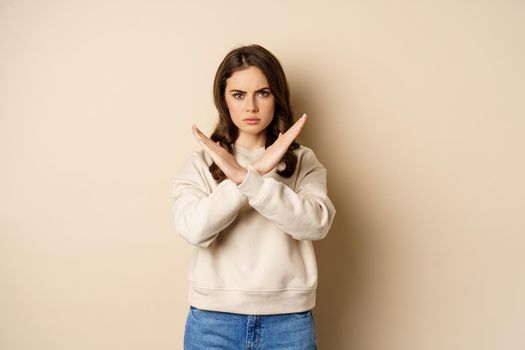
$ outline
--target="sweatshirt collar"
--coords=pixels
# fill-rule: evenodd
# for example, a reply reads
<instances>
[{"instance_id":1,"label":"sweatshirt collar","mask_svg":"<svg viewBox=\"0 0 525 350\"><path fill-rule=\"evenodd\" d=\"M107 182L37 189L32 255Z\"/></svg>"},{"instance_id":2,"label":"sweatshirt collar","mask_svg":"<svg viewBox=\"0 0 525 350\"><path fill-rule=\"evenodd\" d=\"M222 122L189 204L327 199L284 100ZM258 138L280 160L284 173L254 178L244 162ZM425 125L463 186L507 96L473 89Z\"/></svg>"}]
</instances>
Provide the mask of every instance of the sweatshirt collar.
<instances>
[{"instance_id":1,"label":"sweatshirt collar","mask_svg":"<svg viewBox=\"0 0 525 350\"><path fill-rule=\"evenodd\" d=\"M264 153L265 149L265 146L253 149L247 149L240 146L238 146L234 144L234 147L236 152L244 155L249 157L252 156L256 156Z\"/></svg>"}]
</instances>

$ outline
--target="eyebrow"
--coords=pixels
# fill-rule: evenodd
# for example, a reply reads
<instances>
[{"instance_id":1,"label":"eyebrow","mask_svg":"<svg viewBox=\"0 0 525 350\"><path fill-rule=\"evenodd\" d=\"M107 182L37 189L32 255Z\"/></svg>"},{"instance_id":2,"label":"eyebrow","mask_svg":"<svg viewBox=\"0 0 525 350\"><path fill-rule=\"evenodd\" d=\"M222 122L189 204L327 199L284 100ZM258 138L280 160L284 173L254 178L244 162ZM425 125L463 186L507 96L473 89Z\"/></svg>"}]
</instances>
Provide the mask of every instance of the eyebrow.
<instances>
[{"instance_id":1,"label":"eyebrow","mask_svg":"<svg viewBox=\"0 0 525 350\"><path fill-rule=\"evenodd\" d=\"M246 93L246 91L244 91L237 89L233 89L228 92L232 93L230 92ZM259 92L265 90L270 90L270 88L268 87L264 87L262 88L257 90L254 92Z\"/></svg>"}]
</instances>

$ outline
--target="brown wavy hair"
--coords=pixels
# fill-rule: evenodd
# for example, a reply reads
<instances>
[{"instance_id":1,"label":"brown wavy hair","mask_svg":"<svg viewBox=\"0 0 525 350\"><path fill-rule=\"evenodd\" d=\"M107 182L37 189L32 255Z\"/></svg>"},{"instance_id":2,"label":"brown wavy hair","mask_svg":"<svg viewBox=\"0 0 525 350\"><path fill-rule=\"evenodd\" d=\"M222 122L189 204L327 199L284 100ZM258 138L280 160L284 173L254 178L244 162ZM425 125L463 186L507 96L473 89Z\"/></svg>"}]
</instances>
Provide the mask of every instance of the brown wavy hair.
<instances>
[{"instance_id":1,"label":"brown wavy hair","mask_svg":"<svg viewBox=\"0 0 525 350\"><path fill-rule=\"evenodd\" d=\"M273 144L280 133L284 134L295 122L290 101L290 92L284 71L279 61L270 51L259 45L254 44L239 47L232 50L228 53L218 67L213 84L213 93L215 105L218 111L218 121L210 138L213 142L217 142L230 153L234 154L233 145L238 137L238 128L233 122L229 113L225 99L226 80L235 72L253 66L259 68L264 74L269 84L270 89L275 99L275 110L273 119L266 129L266 136L265 149ZM294 140L281 160L287 166L283 169L276 172L281 176L287 178L293 175L297 162L297 157L293 151L301 145ZM219 183L228 178L214 161L208 168L215 180Z\"/></svg>"}]
</instances>

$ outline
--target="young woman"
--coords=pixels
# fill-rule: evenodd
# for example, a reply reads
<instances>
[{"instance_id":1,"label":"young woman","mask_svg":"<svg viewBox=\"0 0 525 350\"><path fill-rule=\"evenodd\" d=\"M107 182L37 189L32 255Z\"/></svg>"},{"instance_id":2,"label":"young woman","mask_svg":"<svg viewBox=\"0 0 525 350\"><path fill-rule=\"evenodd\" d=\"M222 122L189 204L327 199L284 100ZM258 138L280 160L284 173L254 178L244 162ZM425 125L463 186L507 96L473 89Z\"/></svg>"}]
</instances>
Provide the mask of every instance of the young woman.
<instances>
[{"instance_id":1,"label":"young woman","mask_svg":"<svg viewBox=\"0 0 525 350\"><path fill-rule=\"evenodd\" d=\"M175 176L172 189L174 226L178 234L195 247L189 266L189 309L186 321L184 340L184 349L316 349L315 323L311 310L315 305L317 281L317 265L312 241L324 238L332 224L336 211L327 194L326 178L327 170L318 160L311 149L294 141L306 123L306 114L294 122L286 77L279 62L273 54L258 44L236 48L228 53L218 68L214 82L214 98L219 116L215 129L209 139L194 124L191 131L202 148L192 153Z\"/></svg>"}]
</instances>

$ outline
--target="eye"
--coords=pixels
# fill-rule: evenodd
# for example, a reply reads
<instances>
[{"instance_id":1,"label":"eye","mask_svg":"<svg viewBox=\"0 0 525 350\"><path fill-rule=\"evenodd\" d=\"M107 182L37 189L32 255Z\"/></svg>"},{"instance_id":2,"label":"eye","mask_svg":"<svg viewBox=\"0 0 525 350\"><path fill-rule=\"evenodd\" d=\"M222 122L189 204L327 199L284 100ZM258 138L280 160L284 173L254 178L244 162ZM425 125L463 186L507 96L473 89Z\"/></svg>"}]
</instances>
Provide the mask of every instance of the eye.
<instances>
[{"instance_id":1,"label":"eye","mask_svg":"<svg viewBox=\"0 0 525 350\"><path fill-rule=\"evenodd\" d=\"M259 96L264 97L270 96L268 95L271 94L267 91L260 91L259 94Z\"/></svg>"},{"instance_id":2,"label":"eye","mask_svg":"<svg viewBox=\"0 0 525 350\"><path fill-rule=\"evenodd\" d=\"M238 99L242 98L243 94L241 93L235 93L231 95L236 99Z\"/></svg>"}]
</instances>

